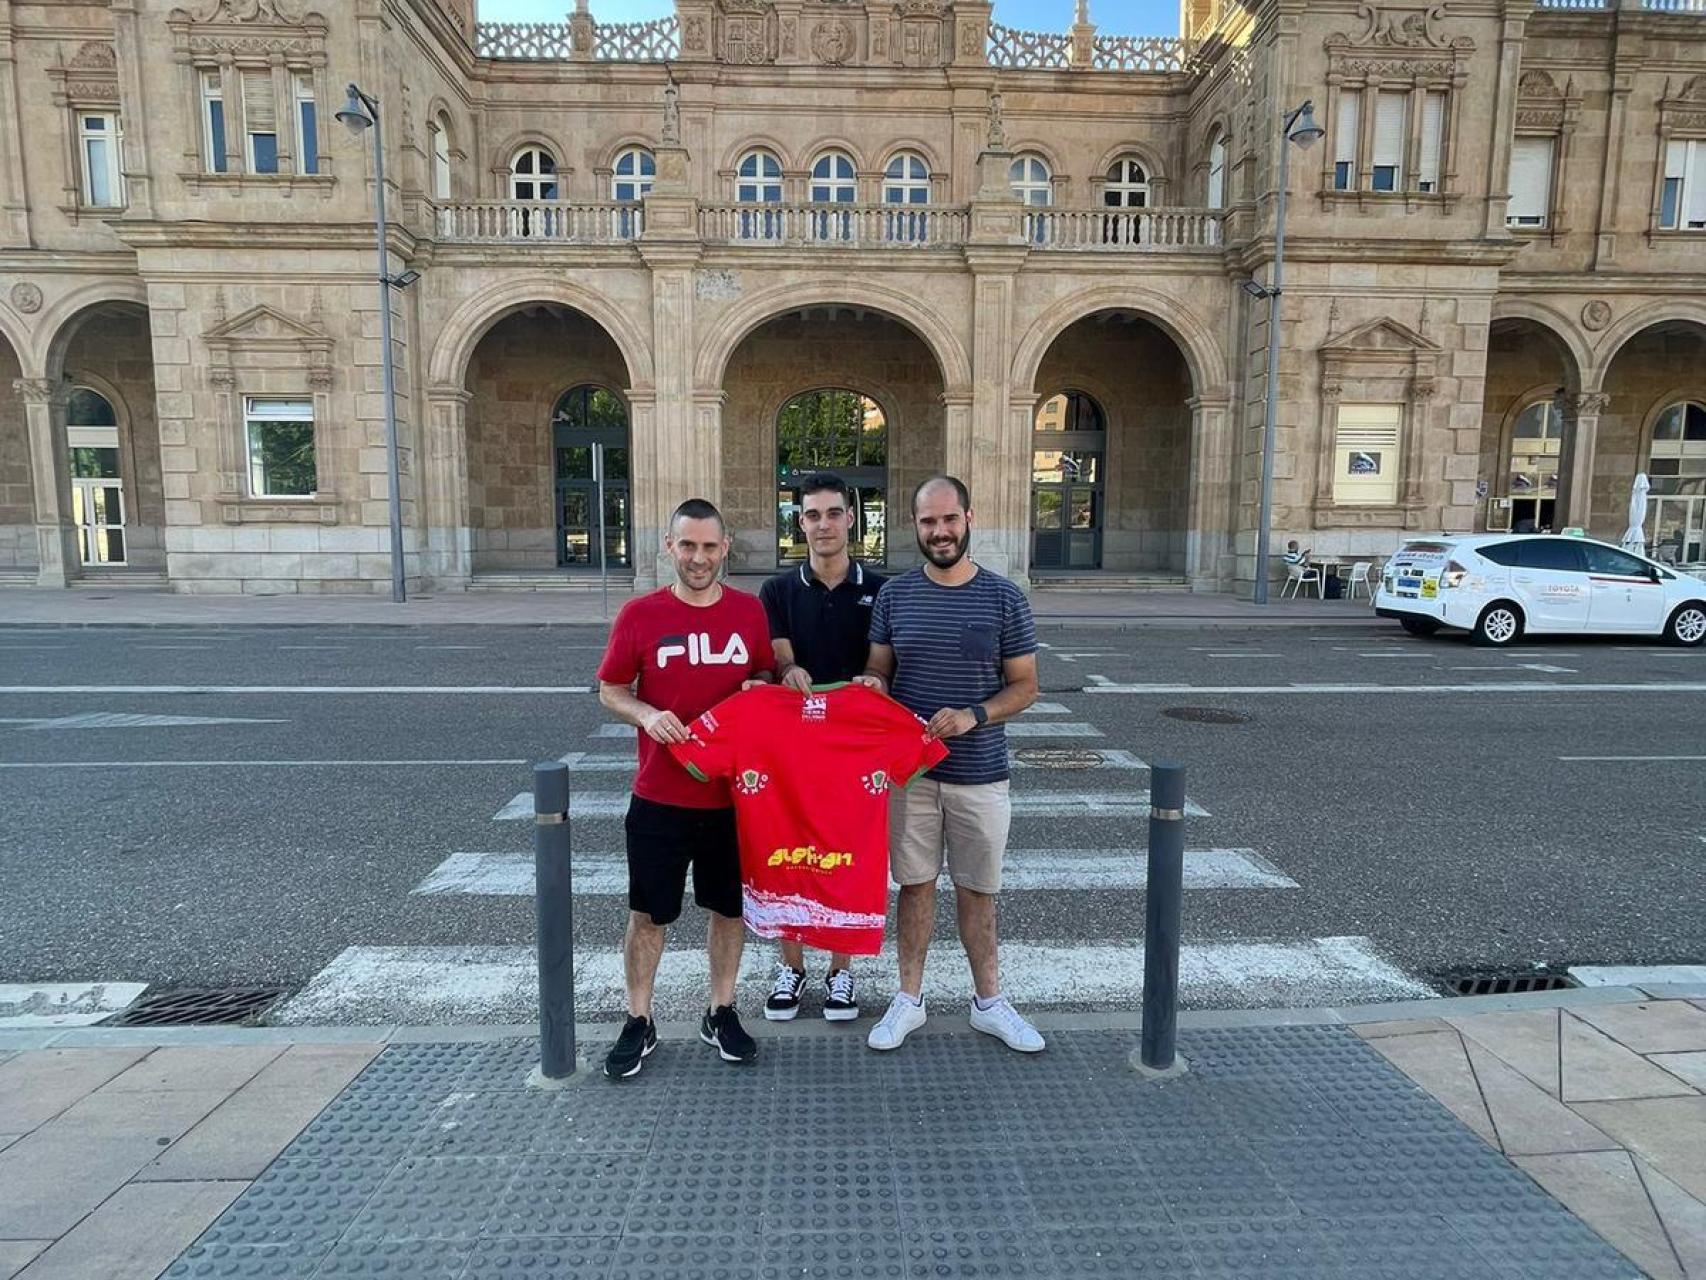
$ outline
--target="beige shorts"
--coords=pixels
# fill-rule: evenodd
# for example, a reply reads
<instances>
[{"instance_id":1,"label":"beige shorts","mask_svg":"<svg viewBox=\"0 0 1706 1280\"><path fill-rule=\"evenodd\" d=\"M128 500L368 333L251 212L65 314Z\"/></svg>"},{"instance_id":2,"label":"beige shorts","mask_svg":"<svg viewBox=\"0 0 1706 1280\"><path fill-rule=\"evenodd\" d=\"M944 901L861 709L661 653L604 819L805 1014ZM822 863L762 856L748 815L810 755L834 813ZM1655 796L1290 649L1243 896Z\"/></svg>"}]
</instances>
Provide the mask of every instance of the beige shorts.
<instances>
[{"instance_id":1,"label":"beige shorts","mask_svg":"<svg viewBox=\"0 0 1706 1280\"><path fill-rule=\"evenodd\" d=\"M968 785L941 782L922 776L906 788L891 792L889 826L892 878L902 886L936 881L945 861L954 885L993 895L1000 890L1002 864L1011 821L1008 781Z\"/></svg>"}]
</instances>

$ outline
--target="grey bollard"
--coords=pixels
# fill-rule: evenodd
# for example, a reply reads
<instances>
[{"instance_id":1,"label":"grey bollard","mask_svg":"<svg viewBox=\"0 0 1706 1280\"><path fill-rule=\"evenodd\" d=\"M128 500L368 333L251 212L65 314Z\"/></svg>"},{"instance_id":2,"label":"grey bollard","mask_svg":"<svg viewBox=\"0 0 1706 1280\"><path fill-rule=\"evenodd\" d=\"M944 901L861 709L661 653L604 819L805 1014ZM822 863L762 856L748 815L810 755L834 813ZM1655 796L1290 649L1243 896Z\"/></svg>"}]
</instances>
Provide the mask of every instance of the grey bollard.
<instances>
[{"instance_id":1,"label":"grey bollard","mask_svg":"<svg viewBox=\"0 0 1706 1280\"><path fill-rule=\"evenodd\" d=\"M1147 864L1145 946L1141 1041L1138 1059L1132 1065L1145 1075L1158 1076L1177 1074L1186 1068L1175 1056L1182 904L1182 881L1184 844L1185 772L1183 764L1158 761L1152 765Z\"/></svg>"},{"instance_id":2,"label":"grey bollard","mask_svg":"<svg viewBox=\"0 0 1706 1280\"><path fill-rule=\"evenodd\" d=\"M576 1056L574 1016L573 900L571 873L571 830L569 822L569 769L558 761L534 766L536 911L539 990L540 1063L535 1082L544 1085L565 1080L575 1072Z\"/></svg>"}]
</instances>

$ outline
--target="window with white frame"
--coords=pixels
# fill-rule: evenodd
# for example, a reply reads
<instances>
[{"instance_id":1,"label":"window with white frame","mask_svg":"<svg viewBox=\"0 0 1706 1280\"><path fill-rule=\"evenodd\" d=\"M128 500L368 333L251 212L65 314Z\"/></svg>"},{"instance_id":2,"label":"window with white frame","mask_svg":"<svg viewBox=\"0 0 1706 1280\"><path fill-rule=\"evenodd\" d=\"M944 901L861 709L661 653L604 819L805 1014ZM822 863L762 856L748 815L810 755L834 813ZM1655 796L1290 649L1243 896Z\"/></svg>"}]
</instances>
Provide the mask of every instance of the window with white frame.
<instances>
[{"instance_id":1,"label":"window with white frame","mask_svg":"<svg viewBox=\"0 0 1706 1280\"><path fill-rule=\"evenodd\" d=\"M432 182L434 199L447 200L452 197L452 172L451 147L448 120L441 112L430 125L432 152Z\"/></svg>"},{"instance_id":2,"label":"window with white frame","mask_svg":"<svg viewBox=\"0 0 1706 1280\"><path fill-rule=\"evenodd\" d=\"M811 165L808 197L811 203L857 203L857 183L856 168L851 158L843 152L831 151L819 155Z\"/></svg>"},{"instance_id":3,"label":"window with white frame","mask_svg":"<svg viewBox=\"0 0 1706 1280\"><path fill-rule=\"evenodd\" d=\"M1443 142L1445 119L1446 95L1441 92L1430 91L1423 94L1421 116L1416 189L1426 194L1440 191Z\"/></svg>"},{"instance_id":4,"label":"window with white frame","mask_svg":"<svg viewBox=\"0 0 1706 1280\"><path fill-rule=\"evenodd\" d=\"M1358 185L1357 162L1360 141L1361 95L1359 91L1344 91L1338 99L1336 124L1333 141L1334 151L1333 188L1342 191L1354 190Z\"/></svg>"},{"instance_id":5,"label":"window with white frame","mask_svg":"<svg viewBox=\"0 0 1706 1280\"><path fill-rule=\"evenodd\" d=\"M1555 140L1551 137L1519 137L1513 140L1509 176L1510 197L1506 213L1507 227L1540 228L1547 226L1551 201L1551 191Z\"/></svg>"},{"instance_id":6,"label":"window with white frame","mask_svg":"<svg viewBox=\"0 0 1706 1280\"><path fill-rule=\"evenodd\" d=\"M1138 208L1147 206L1150 188L1148 175L1142 163L1134 157L1126 156L1116 160L1107 171L1104 193L1104 206L1118 208Z\"/></svg>"},{"instance_id":7,"label":"window with white frame","mask_svg":"<svg viewBox=\"0 0 1706 1280\"><path fill-rule=\"evenodd\" d=\"M250 174L275 174L279 171L277 102L273 89L271 69L244 69L241 74L245 139L246 168Z\"/></svg>"},{"instance_id":8,"label":"window with white frame","mask_svg":"<svg viewBox=\"0 0 1706 1280\"><path fill-rule=\"evenodd\" d=\"M1655 422L1648 466L1653 506L1650 541L1655 558L1668 563L1695 564L1706 562L1706 404L1694 400L1667 405Z\"/></svg>"},{"instance_id":9,"label":"window with white frame","mask_svg":"<svg viewBox=\"0 0 1706 1280\"><path fill-rule=\"evenodd\" d=\"M1402 191L1404 178L1404 156L1407 133L1408 93L1381 92L1376 95L1376 106L1372 146L1371 189L1378 192Z\"/></svg>"},{"instance_id":10,"label":"window with white frame","mask_svg":"<svg viewBox=\"0 0 1706 1280\"><path fill-rule=\"evenodd\" d=\"M931 190L929 166L923 157L913 152L901 152L892 157L885 168L881 199L885 204L924 205L929 203Z\"/></svg>"},{"instance_id":11,"label":"window with white frame","mask_svg":"<svg viewBox=\"0 0 1706 1280\"><path fill-rule=\"evenodd\" d=\"M115 208L125 204L122 182L122 162L120 118L117 112L81 112L78 117L81 194L83 205L96 208Z\"/></svg>"},{"instance_id":12,"label":"window with white frame","mask_svg":"<svg viewBox=\"0 0 1706 1280\"><path fill-rule=\"evenodd\" d=\"M780 161L769 151L759 149L746 152L738 163L736 173L736 200L743 203L780 203L782 198L782 171Z\"/></svg>"},{"instance_id":13,"label":"window with white frame","mask_svg":"<svg viewBox=\"0 0 1706 1280\"><path fill-rule=\"evenodd\" d=\"M614 164L612 182L612 199L621 202L637 202L650 192L655 181L656 169L655 155L643 147L629 147L619 153Z\"/></svg>"},{"instance_id":14,"label":"window with white frame","mask_svg":"<svg viewBox=\"0 0 1706 1280\"><path fill-rule=\"evenodd\" d=\"M1659 224L1663 230L1706 230L1706 141L1673 139L1667 142L1665 149Z\"/></svg>"},{"instance_id":15,"label":"window with white frame","mask_svg":"<svg viewBox=\"0 0 1706 1280\"><path fill-rule=\"evenodd\" d=\"M557 165L553 153L542 147L529 145L519 149L512 158L510 166L510 199L520 201L555 201L558 197Z\"/></svg>"},{"instance_id":16,"label":"window with white frame","mask_svg":"<svg viewBox=\"0 0 1706 1280\"><path fill-rule=\"evenodd\" d=\"M317 130L317 107L312 76L305 72L295 72L292 77L296 135L297 172L301 174L317 174L319 170L319 148Z\"/></svg>"},{"instance_id":17,"label":"window with white frame","mask_svg":"<svg viewBox=\"0 0 1706 1280\"><path fill-rule=\"evenodd\" d=\"M1399 450L1404 406L1397 404L1340 404L1337 414L1334 445L1335 454L1333 495L1335 503L1347 505L1393 506L1398 500Z\"/></svg>"},{"instance_id":18,"label":"window with white frame","mask_svg":"<svg viewBox=\"0 0 1706 1280\"><path fill-rule=\"evenodd\" d=\"M310 400L245 397L245 436L249 467L250 494L256 497L313 497L317 491L313 411Z\"/></svg>"},{"instance_id":19,"label":"window with white frame","mask_svg":"<svg viewBox=\"0 0 1706 1280\"><path fill-rule=\"evenodd\" d=\"M1036 154L1026 154L1015 158L1010 165L1010 188L1015 199L1028 206L1044 207L1052 204L1053 194L1052 174L1046 160Z\"/></svg>"},{"instance_id":20,"label":"window with white frame","mask_svg":"<svg viewBox=\"0 0 1706 1280\"><path fill-rule=\"evenodd\" d=\"M1206 196L1207 206L1212 209L1224 208L1227 152L1226 137L1217 132L1209 145Z\"/></svg>"},{"instance_id":21,"label":"window with white frame","mask_svg":"<svg viewBox=\"0 0 1706 1280\"><path fill-rule=\"evenodd\" d=\"M208 172L223 173L228 171L226 116L222 76L218 70L203 70L200 76L202 107L202 124L205 164Z\"/></svg>"}]
</instances>

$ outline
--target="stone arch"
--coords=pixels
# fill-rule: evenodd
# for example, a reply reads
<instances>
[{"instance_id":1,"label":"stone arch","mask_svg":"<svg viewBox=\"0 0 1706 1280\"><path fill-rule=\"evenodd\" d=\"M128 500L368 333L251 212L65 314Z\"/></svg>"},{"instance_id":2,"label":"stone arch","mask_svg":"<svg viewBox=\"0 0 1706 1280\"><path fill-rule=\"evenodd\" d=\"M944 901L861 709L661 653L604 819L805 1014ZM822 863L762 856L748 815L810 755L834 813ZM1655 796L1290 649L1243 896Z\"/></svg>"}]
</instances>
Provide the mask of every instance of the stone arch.
<instances>
[{"instance_id":1,"label":"stone arch","mask_svg":"<svg viewBox=\"0 0 1706 1280\"><path fill-rule=\"evenodd\" d=\"M148 301L146 287L139 279L102 281L73 291L46 308L34 330L34 341L29 345L27 358L23 347L18 350L21 361L28 360L25 376L45 376L57 379L62 372L65 353L83 322L94 310L105 304L133 304L147 311Z\"/></svg>"},{"instance_id":2,"label":"stone arch","mask_svg":"<svg viewBox=\"0 0 1706 1280\"><path fill-rule=\"evenodd\" d=\"M1013 359L1011 384L1015 394L1031 392L1043 359L1052 343L1072 323L1101 311L1126 310L1137 312L1157 326L1178 345L1191 376L1193 391L1197 396L1225 395L1228 381L1224 352L1210 325L1196 313L1172 299L1138 285L1107 285L1094 287L1069 296L1049 307L1034 321L1019 342Z\"/></svg>"},{"instance_id":3,"label":"stone arch","mask_svg":"<svg viewBox=\"0 0 1706 1280\"><path fill-rule=\"evenodd\" d=\"M1149 183L1153 185L1158 181L1165 183L1169 177L1160 155L1149 144L1127 139L1106 150L1088 176L1093 180L1105 180L1107 173L1116 161L1127 156L1133 156L1142 163Z\"/></svg>"},{"instance_id":4,"label":"stone arch","mask_svg":"<svg viewBox=\"0 0 1706 1280\"><path fill-rule=\"evenodd\" d=\"M554 303L582 312L612 336L628 369L629 389L650 388L653 380L653 361L645 335L617 305L595 292L556 277L534 276L497 284L464 300L444 323L430 362L430 383L436 387L463 387L469 361L480 339L502 318L528 305Z\"/></svg>"},{"instance_id":5,"label":"stone arch","mask_svg":"<svg viewBox=\"0 0 1706 1280\"><path fill-rule=\"evenodd\" d=\"M1070 176L1056 146L1036 137L1027 137L1009 146L1015 160L1028 155L1040 156L1048 166L1052 180L1057 181Z\"/></svg>"},{"instance_id":6,"label":"stone arch","mask_svg":"<svg viewBox=\"0 0 1706 1280\"><path fill-rule=\"evenodd\" d=\"M866 172L867 160L864 150L845 135L824 135L813 140L800 150L800 168L809 183L812 166L825 154L838 152L848 157L853 163L856 179Z\"/></svg>"},{"instance_id":7,"label":"stone arch","mask_svg":"<svg viewBox=\"0 0 1706 1280\"><path fill-rule=\"evenodd\" d=\"M950 391L971 386L971 363L962 343L945 321L903 291L874 281L862 281L854 288L844 280L789 283L751 295L725 313L704 333L694 367L694 386L707 389L721 386L729 359L743 340L767 321L787 312L816 306L835 305L882 313L910 328L935 355L945 388Z\"/></svg>"},{"instance_id":8,"label":"stone arch","mask_svg":"<svg viewBox=\"0 0 1706 1280\"><path fill-rule=\"evenodd\" d=\"M783 172L784 178L798 166L792 153L774 137L766 134L749 134L742 137L725 150L719 168L720 173L734 175L741 159L750 152L759 150L768 151L776 158Z\"/></svg>"},{"instance_id":9,"label":"stone arch","mask_svg":"<svg viewBox=\"0 0 1706 1280\"><path fill-rule=\"evenodd\" d=\"M888 142L882 149L875 171L879 174L885 173L890 162L901 153L914 153L922 157L929 167L932 180L946 175L946 168L936 148L920 139L909 137Z\"/></svg>"},{"instance_id":10,"label":"stone arch","mask_svg":"<svg viewBox=\"0 0 1706 1280\"><path fill-rule=\"evenodd\" d=\"M1584 378L1584 390L1598 390L1616 357L1629 342L1648 329L1666 323L1689 323L1706 332L1706 301L1673 298L1648 308L1639 308L1605 330L1595 345L1591 367L1593 376L1591 383Z\"/></svg>"},{"instance_id":11,"label":"stone arch","mask_svg":"<svg viewBox=\"0 0 1706 1280\"><path fill-rule=\"evenodd\" d=\"M1594 359L1579 327L1551 306L1527 299L1501 296L1494 300L1491 315L1491 322L1519 320L1537 325L1556 341L1562 354L1568 357L1567 375L1573 375L1575 389L1586 390L1588 376L1594 365Z\"/></svg>"}]
</instances>

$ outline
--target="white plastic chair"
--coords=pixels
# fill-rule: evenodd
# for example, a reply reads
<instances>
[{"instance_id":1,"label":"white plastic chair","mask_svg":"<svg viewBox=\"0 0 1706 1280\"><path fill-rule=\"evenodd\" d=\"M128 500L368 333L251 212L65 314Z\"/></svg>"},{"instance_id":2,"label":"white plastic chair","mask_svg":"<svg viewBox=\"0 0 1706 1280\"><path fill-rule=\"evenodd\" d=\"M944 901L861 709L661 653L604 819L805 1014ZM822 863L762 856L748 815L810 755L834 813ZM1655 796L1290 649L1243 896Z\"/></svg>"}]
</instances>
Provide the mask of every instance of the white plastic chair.
<instances>
[{"instance_id":1,"label":"white plastic chair","mask_svg":"<svg viewBox=\"0 0 1706 1280\"><path fill-rule=\"evenodd\" d=\"M1370 575L1371 567L1368 562L1357 562L1352 565L1347 584L1346 598L1354 600L1357 596L1357 589L1360 584L1368 597L1372 602L1372 588Z\"/></svg>"},{"instance_id":2,"label":"white plastic chair","mask_svg":"<svg viewBox=\"0 0 1706 1280\"><path fill-rule=\"evenodd\" d=\"M1287 565L1287 582L1281 586L1280 598L1285 598L1288 587L1293 597L1297 597L1305 586L1314 585L1319 599L1321 595L1322 574L1319 568L1297 563Z\"/></svg>"}]
</instances>

